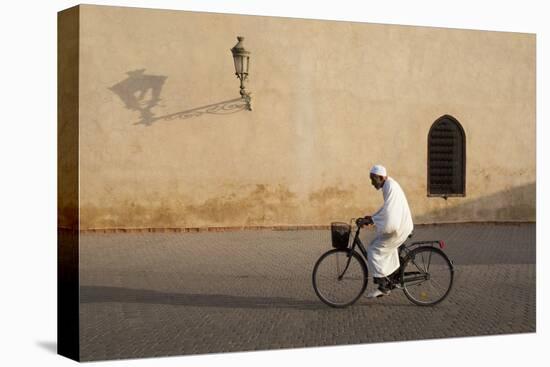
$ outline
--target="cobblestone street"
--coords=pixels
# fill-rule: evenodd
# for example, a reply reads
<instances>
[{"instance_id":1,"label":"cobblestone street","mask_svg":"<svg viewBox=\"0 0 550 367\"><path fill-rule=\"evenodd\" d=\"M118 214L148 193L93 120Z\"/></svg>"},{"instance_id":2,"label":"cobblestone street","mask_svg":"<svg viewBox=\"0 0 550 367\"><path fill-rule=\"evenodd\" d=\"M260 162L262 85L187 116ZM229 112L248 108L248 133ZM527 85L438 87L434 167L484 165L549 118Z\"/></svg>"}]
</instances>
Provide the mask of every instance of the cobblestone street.
<instances>
[{"instance_id":1,"label":"cobblestone street","mask_svg":"<svg viewBox=\"0 0 550 367\"><path fill-rule=\"evenodd\" d=\"M330 309L315 296L311 281L313 265L321 254L330 249L330 232L326 230L275 231L267 230L230 232L176 233L81 234L80 260L81 308L81 360L96 360L335 345L528 332L535 332L535 254L535 224L450 224L431 226L416 226L414 240L443 239L447 244L446 252L455 264L455 282L450 296L436 307L420 307L410 303L399 290L387 297L370 301L365 295L354 305L345 309ZM373 236L373 232L365 231L364 242Z\"/></svg>"}]
</instances>

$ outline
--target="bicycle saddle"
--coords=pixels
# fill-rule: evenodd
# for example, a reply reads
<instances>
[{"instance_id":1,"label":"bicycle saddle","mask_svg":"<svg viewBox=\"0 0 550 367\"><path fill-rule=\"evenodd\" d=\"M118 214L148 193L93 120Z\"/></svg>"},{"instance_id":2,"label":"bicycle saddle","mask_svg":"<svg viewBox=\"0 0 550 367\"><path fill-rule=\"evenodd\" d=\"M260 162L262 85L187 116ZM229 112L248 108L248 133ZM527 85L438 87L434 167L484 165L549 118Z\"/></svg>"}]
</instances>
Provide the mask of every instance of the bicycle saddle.
<instances>
[{"instance_id":1,"label":"bicycle saddle","mask_svg":"<svg viewBox=\"0 0 550 367\"><path fill-rule=\"evenodd\" d=\"M398 247L398 251L401 252L406 243L406 239L405 242L404 242L399 246ZM407 239L409 239L413 237L414 233L415 232L411 232L408 236Z\"/></svg>"}]
</instances>

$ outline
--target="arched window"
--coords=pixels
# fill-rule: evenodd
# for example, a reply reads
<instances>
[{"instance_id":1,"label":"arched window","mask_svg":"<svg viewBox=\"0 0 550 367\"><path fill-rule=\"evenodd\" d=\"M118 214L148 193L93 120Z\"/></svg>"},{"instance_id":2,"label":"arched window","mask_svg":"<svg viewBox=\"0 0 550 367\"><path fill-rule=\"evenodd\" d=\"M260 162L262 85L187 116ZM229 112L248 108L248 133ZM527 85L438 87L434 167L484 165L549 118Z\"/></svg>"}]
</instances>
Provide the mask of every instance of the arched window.
<instances>
[{"instance_id":1,"label":"arched window","mask_svg":"<svg viewBox=\"0 0 550 367\"><path fill-rule=\"evenodd\" d=\"M465 134L463 129L459 122L451 116L445 115L436 120L430 129L428 136L428 196L442 197L446 198L452 196L465 196L465 163L466 159L465 144Z\"/></svg>"}]
</instances>

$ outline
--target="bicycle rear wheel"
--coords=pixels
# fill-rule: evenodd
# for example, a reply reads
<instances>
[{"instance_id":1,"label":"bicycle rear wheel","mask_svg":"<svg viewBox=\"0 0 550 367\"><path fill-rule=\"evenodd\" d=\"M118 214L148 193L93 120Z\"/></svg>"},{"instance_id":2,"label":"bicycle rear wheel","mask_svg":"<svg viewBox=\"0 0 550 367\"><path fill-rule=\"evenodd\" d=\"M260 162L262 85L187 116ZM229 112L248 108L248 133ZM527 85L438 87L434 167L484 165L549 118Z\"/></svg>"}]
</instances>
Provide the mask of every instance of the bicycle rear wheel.
<instances>
[{"instance_id":1,"label":"bicycle rear wheel","mask_svg":"<svg viewBox=\"0 0 550 367\"><path fill-rule=\"evenodd\" d=\"M448 295L453 285L454 273L453 265L448 258L440 249L432 247L419 247L411 252L405 260L401 270L401 278L403 286L403 290L407 298L416 305L427 306L434 305L444 300Z\"/></svg>"},{"instance_id":2,"label":"bicycle rear wheel","mask_svg":"<svg viewBox=\"0 0 550 367\"><path fill-rule=\"evenodd\" d=\"M366 265L363 259L354 251L348 256L350 250L341 250L335 249L327 252L321 256L315 265L312 276L313 286L318 297L326 304L332 307L340 308L348 306L356 302L363 293L367 287L368 273Z\"/></svg>"}]
</instances>

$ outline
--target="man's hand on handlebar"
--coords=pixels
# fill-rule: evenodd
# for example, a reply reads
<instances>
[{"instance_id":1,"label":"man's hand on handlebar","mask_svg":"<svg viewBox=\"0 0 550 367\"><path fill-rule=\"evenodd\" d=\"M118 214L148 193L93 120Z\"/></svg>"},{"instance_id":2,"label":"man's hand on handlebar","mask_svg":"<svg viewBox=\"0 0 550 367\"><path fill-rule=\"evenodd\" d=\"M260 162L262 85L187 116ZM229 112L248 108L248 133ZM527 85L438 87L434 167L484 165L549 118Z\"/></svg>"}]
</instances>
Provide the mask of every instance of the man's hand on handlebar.
<instances>
[{"instance_id":1,"label":"man's hand on handlebar","mask_svg":"<svg viewBox=\"0 0 550 367\"><path fill-rule=\"evenodd\" d=\"M374 224L374 223L371 216L366 216L362 218L358 218L356 221L357 226L361 227L366 225L370 225Z\"/></svg>"}]
</instances>

